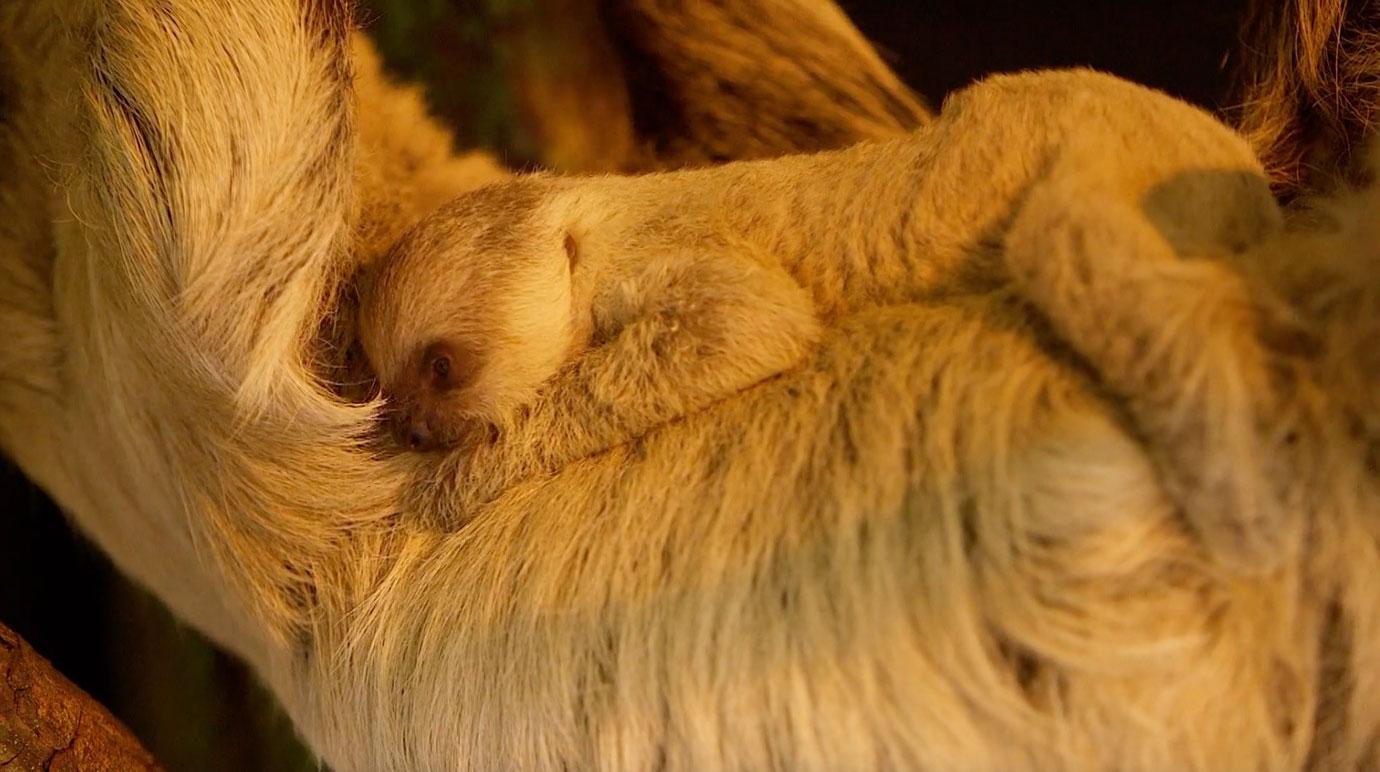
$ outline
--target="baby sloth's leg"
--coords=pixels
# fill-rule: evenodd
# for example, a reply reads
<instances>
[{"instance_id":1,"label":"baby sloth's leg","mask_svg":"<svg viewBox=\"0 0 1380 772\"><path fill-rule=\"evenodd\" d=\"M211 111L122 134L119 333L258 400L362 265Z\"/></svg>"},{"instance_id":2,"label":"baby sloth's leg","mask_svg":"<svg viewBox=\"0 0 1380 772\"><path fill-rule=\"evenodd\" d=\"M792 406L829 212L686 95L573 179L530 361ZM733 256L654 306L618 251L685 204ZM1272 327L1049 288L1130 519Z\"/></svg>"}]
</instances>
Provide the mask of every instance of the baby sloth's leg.
<instances>
[{"instance_id":1,"label":"baby sloth's leg","mask_svg":"<svg viewBox=\"0 0 1380 772\"><path fill-rule=\"evenodd\" d=\"M1035 187L1013 224L1006 242L1006 257L1015 285L1047 318L1055 333L1082 357L1120 403L1160 469L1164 484L1214 557L1232 568L1255 573L1275 567L1298 543L1297 493L1284 488L1284 482L1298 477L1287 468L1298 460L1297 437L1299 416L1291 410L1291 390L1299 385L1289 355L1268 349L1262 341L1287 339L1291 321L1259 297L1253 297L1240 274L1220 259L1243 245L1212 244L1212 234L1240 231L1231 222L1203 223L1182 232L1185 219L1154 212L1154 201L1128 201L1123 193L1091 181L1088 166L1071 164ZM1224 178L1215 210L1225 219L1258 217L1240 197L1233 199L1232 180ZM1177 251L1165 233L1173 234L1174 244L1197 244Z\"/></svg>"},{"instance_id":2,"label":"baby sloth's leg","mask_svg":"<svg viewBox=\"0 0 1380 772\"><path fill-rule=\"evenodd\" d=\"M538 399L516 417L495 443L462 448L446 459L434 490L440 497L422 510L446 513L444 526L459 525L474 516L475 509L521 481L554 473L567 464L639 438L660 425L694 412L798 365L820 337L820 328L811 299L795 281L769 261L753 259L745 248L720 253L672 254L652 260L632 277L594 300L595 346L551 382Z\"/></svg>"}]
</instances>

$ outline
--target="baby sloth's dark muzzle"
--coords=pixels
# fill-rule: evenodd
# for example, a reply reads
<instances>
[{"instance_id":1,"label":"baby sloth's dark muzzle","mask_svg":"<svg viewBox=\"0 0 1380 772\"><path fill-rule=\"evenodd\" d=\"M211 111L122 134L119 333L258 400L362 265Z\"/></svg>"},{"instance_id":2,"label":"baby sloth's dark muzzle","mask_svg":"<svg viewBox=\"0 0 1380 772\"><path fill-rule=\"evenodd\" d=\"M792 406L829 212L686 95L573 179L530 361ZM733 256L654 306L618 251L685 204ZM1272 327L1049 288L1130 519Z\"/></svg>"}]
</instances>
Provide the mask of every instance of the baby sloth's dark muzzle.
<instances>
[{"instance_id":1,"label":"baby sloth's dark muzzle","mask_svg":"<svg viewBox=\"0 0 1380 772\"><path fill-rule=\"evenodd\" d=\"M391 411L391 426L393 435L399 444L411 451L428 451L437 447L437 436L426 416L424 411L403 408Z\"/></svg>"},{"instance_id":2,"label":"baby sloth's dark muzzle","mask_svg":"<svg viewBox=\"0 0 1380 772\"><path fill-rule=\"evenodd\" d=\"M414 421L399 427L399 441L406 445L412 451L425 451L433 448L433 436L428 426L422 421Z\"/></svg>"}]
</instances>

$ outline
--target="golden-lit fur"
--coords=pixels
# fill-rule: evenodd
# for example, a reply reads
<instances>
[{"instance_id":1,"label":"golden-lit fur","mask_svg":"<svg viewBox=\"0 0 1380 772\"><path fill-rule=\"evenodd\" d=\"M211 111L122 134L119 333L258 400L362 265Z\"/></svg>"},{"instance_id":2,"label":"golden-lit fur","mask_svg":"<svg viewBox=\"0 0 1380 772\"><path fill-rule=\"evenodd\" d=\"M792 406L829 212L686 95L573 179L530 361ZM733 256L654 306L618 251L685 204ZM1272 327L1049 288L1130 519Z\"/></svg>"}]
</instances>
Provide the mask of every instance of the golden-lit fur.
<instances>
[{"instance_id":1,"label":"golden-lit fur","mask_svg":"<svg viewBox=\"0 0 1380 772\"><path fill-rule=\"evenodd\" d=\"M40 0L0 5L4 105L0 142L0 444L118 564L190 622L253 663L311 745L333 769L582 768L1352 769L1380 763L1380 501L1375 470L1380 417L1374 195L1338 200L1281 235L1235 138L1188 107L1104 77L1073 73L998 79L947 105L934 131L892 146L902 161L865 147L828 156L834 189L878 197L818 202L803 158L703 174L757 175L753 183L686 198L742 233L771 232L828 320L816 351L792 372L586 456L585 416L630 394L566 392L566 411L470 458L491 494L459 531L432 529L459 454L418 485L418 453L379 459L368 448L377 406L347 404L321 383L350 327L348 276L439 203L502 174L488 162L446 160L414 97L390 89L348 38L344 8L326 0L237 3ZM1267 567L1246 573L1213 517L1214 501L1226 522L1262 530ZM646 362L611 357L582 377L603 387ZM577 460L527 476L534 439ZM911 248L810 250L810 239L884 245L918 232ZM1284 517L1243 492L1264 475ZM656 200L614 189L588 205ZM873 204L906 198L915 208L899 219ZM1146 348L1118 349L1122 327Z\"/></svg>"}]
</instances>

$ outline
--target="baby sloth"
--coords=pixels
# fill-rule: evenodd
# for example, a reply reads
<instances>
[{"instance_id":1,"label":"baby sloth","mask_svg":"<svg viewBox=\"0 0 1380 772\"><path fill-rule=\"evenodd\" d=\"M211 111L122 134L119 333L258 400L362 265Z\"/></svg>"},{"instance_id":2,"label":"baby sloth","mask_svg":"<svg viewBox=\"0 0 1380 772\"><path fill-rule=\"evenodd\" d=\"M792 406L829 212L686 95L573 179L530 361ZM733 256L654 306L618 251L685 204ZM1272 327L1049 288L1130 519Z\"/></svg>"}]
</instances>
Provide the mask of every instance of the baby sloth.
<instances>
[{"instance_id":1,"label":"baby sloth","mask_svg":"<svg viewBox=\"0 0 1380 772\"><path fill-rule=\"evenodd\" d=\"M427 219L388 256L362 300L362 337L406 444L417 449L462 442L477 425L511 427L499 452L462 465L446 495L460 514L514 483L613 447L800 363L826 323L876 306L958 302L970 295L1014 297L1034 308L1125 408L1161 470L1167 489L1216 553L1240 566L1263 565L1288 539L1288 512L1270 465L1290 429L1276 355L1258 345L1258 331L1276 315L1255 299L1234 268L1279 229L1280 215L1253 155L1240 137L1198 109L1132 84L1085 70L994 77L949 98L938 120L913 134L823 153L632 177L528 177L474 192ZM538 398L542 385L574 358L576 362Z\"/></svg>"},{"instance_id":2,"label":"baby sloth","mask_svg":"<svg viewBox=\"0 0 1380 772\"><path fill-rule=\"evenodd\" d=\"M1293 355L1263 346L1261 329L1291 329L1282 304L1258 296L1232 264L1247 265L1279 229L1281 217L1253 155L1239 137L1198 109L1109 76L1073 71L994 77L947 99L941 117L916 133L832 152L633 177L528 177L474 193L431 217L397 247L364 297L362 335L407 445L422 448L461 441L476 423L505 424L518 406L528 405L492 457L476 444L473 463L461 463L445 495L458 518L513 484L616 446L799 363L826 323L876 306L960 302L966 296L1017 298L1037 312L1121 404L1159 467L1165 487L1218 558L1247 570L1277 561L1299 526L1272 460L1289 457L1296 419L1287 409ZM543 383L589 345L567 374L533 403Z\"/></svg>"},{"instance_id":3,"label":"baby sloth","mask_svg":"<svg viewBox=\"0 0 1380 772\"><path fill-rule=\"evenodd\" d=\"M1152 231L1133 251L1149 265L1177 265L1181 255L1238 253L1269 230L1274 205L1247 147L1233 133L1194 108L1110 77L1084 71L996 77L949 99L940 120L914 134L823 153L640 176L526 176L475 191L442 207L401 240L362 287L361 341L382 385L403 445L417 449L454 445L487 426L508 427L521 410L526 435L562 433L526 441L522 454L539 455L543 468L626 440L797 365L820 334L820 319L830 322L870 307L942 300L1016 283L1034 295L1045 289L1023 286L1029 266L1060 290L1060 269L1078 255L1116 252L1120 243L1060 251L1053 245L1008 250L1007 231L1022 219L1039 223L1019 230L1026 234L1068 234L1072 245L1089 234ZM1105 202L1083 220L1069 220L1069 206L1025 213L1026 203L1048 197ZM559 370L574 359L577 372L541 400L539 421L526 408ZM1107 372L1141 365L1108 358L1088 353Z\"/></svg>"},{"instance_id":4,"label":"baby sloth","mask_svg":"<svg viewBox=\"0 0 1380 772\"><path fill-rule=\"evenodd\" d=\"M510 425L517 412L537 399L545 384L595 343L620 364L596 383L573 386L608 403L600 418L633 435L788 369L800 361L819 334L810 297L780 269L754 260L750 249L733 250L688 239L664 250L639 242L636 234L594 235L612 225L608 211L595 212L564 178L535 176L493 185L458 198L412 228L361 283L360 340L381 385L394 435L408 449L422 451L470 443Z\"/></svg>"}]
</instances>

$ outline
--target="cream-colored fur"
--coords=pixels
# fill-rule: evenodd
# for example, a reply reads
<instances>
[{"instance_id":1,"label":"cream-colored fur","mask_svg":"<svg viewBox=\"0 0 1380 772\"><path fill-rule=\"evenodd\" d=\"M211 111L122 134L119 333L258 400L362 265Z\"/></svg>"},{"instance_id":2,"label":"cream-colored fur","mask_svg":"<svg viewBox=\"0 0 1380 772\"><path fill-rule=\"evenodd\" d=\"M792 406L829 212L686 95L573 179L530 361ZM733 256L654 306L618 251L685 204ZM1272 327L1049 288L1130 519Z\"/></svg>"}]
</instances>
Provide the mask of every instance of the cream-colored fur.
<instances>
[{"instance_id":1,"label":"cream-colored fur","mask_svg":"<svg viewBox=\"0 0 1380 772\"><path fill-rule=\"evenodd\" d=\"M897 268L825 258L793 266L829 320L817 350L796 371L541 475L506 477L532 458L521 436L477 459L494 495L454 534L427 527L408 502L435 502L438 491L408 484L413 458L379 459L366 446L376 415L323 387L336 341L350 339L346 279L398 223L364 227L383 190L431 192L402 197L415 215L500 172L482 162L424 185L390 157L429 135L415 101L387 89L360 57L356 93L392 101L406 118L371 126L372 103L351 112L343 9L323 0L217 4L58 0L0 5L0 56L14 90L0 135L0 443L113 559L192 623L250 660L311 744L334 769L595 768L1345 769L1380 764L1380 502L1375 473L1379 366L1365 344L1378 314L1373 197L1344 202L1330 225L1304 224L1228 260L1216 247L1248 242L1262 210L1228 135L1190 108L1099 77L1072 74L1003 79L945 107L944 127L971 109L996 136L986 151L944 155L952 135L937 127L909 158L930 173L837 163L839 191L916 184L911 226L939 234ZM1218 380L1215 359L1166 385L1132 366L1087 319L1102 318L1099 252L1117 249L1110 266L1153 266L1160 276L1131 275L1129 304L1104 322L1153 332L1171 265L1227 260L1188 274L1189 300L1220 284L1227 301L1195 328L1170 325L1158 339L1190 359L1230 348L1262 401ZM894 240L868 201L791 195L799 160L782 160L768 220L737 219L748 185L717 198L726 223L784 234L776 254L812 255L803 234L864 244ZM1246 513L1234 483L1254 476L1263 459L1288 514L1271 570L1239 573L1194 503L1202 490ZM1021 144L1035 109L999 105L1054 85L1087 101L1065 115L1060 141ZM1166 449L1203 441L1248 454L1245 477L1184 475ZM1296 434L1283 455L1254 417L1278 399ZM1184 417L1217 411L1230 432L1179 430L1159 395L1182 400ZM577 420L540 427L543 442L562 451L590 444ZM1100 163L1068 178L1059 158L1087 132ZM1078 197L1088 186L1110 198L1105 211ZM574 416L600 404L568 392ZM1039 270L1041 253L1078 280Z\"/></svg>"}]
</instances>

